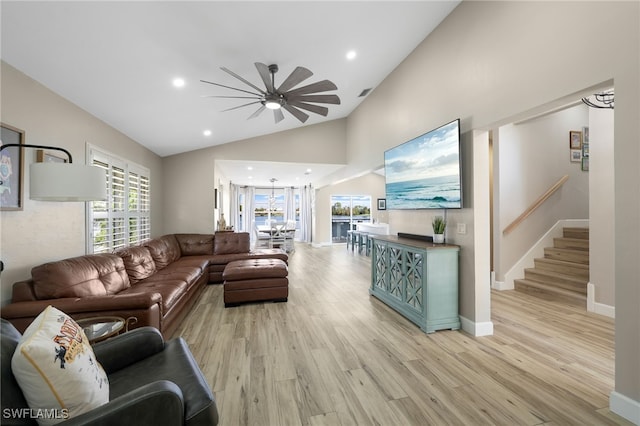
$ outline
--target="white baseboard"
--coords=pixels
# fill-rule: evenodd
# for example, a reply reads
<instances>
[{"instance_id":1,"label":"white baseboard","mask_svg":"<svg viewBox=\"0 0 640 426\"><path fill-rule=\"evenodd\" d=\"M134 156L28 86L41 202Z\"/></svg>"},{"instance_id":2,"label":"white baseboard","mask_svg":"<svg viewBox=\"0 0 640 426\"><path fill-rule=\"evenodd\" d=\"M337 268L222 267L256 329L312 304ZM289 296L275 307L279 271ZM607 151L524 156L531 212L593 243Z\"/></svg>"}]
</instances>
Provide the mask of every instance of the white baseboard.
<instances>
[{"instance_id":1,"label":"white baseboard","mask_svg":"<svg viewBox=\"0 0 640 426\"><path fill-rule=\"evenodd\" d=\"M506 282L502 281L493 281L492 285L492 289L499 290L499 291L506 290L513 290L514 288L513 279L511 282L511 286L509 286Z\"/></svg>"},{"instance_id":2,"label":"white baseboard","mask_svg":"<svg viewBox=\"0 0 640 426\"><path fill-rule=\"evenodd\" d=\"M462 330L474 336L479 337L484 336L493 335L493 323L490 321L477 323L466 318L460 315L461 326Z\"/></svg>"},{"instance_id":3,"label":"white baseboard","mask_svg":"<svg viewBox=\"0 0 640 426\"><path fill-rule=\"evenodd\" d=\"M497 290L501 291L504 290L511 290L514 288L508 288L508 287L504 281L496 281L495 276L495 271L491 271L491 288Z\"/></svg>"},{"instance_id":4,"label":"white baseboard","mask_svg":"<svg viewBox=\"0 0 640 426\"><path fill-rule=\"evenodd\" d=\"M613 390L610 394L610 402L609 407L612 412L639 426L640 424L640 402L632 399Z\"/></svg>"},{"instance_id":5,"label":"white baseboard","mask_svg":"<svg viewBox=\"0 0 640 426\"><path fill-rule=\"evenodd\" d=\"M328 247L332 246L333 244L330 242L322 242L318 243L314 242L315 243L311 243L311 246L315 248Z\"/></svg>"},{"instance_id":6,"label":"white baseboard","mask_svg":"<svg viewBox=\"0 0 640 426\"><path fill-rule=\"evenodd\" d=\"M615 307L601 303L595 302L595 285L590 282L587 285L587 311L612 318L615 318Z\"/></svg>"}]
</instances>

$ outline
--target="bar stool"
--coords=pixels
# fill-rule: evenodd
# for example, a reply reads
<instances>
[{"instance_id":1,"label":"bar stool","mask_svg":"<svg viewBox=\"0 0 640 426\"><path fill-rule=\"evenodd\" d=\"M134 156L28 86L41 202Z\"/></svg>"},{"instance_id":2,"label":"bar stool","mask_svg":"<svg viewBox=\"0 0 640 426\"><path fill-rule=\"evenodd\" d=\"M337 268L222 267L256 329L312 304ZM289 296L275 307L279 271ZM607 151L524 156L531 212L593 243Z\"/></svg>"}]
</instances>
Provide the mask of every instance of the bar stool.
<instances>
[{"instance_id":1,"label":"bar stool","mask_svg":"<svg viewBox=\"0 0 640 426\"><path fill-rule=\"evenodd\" d=\"M346 243L347 251L351 245L352 249L353 251L353 232L352 230L348 230L347 233L347 238Z\"/></svg>"},{"instance_id":2,"label":"bar stool","mask_svg":"<svg viewBox=\"0 0 640 426\"><path fill-rule=\"evenodd\" d=\"M367 238L365 250L365 254L366 256L370 256L372 248L373 240L370 234L367 234Z\"/></svg>"},{"instance_id":3,"label":"bar stool","mask_svg":"<svg viewBox=\"0 0 640 426\"><path fill-rule=\"evenodd\" d=\"M358 253L361 254L363 250L363 249L366 245L367 239L367 234L359 231L358 233L357 231L358 239L358 243L357 241L358 247Z\"/></svg>"}]
</instances>

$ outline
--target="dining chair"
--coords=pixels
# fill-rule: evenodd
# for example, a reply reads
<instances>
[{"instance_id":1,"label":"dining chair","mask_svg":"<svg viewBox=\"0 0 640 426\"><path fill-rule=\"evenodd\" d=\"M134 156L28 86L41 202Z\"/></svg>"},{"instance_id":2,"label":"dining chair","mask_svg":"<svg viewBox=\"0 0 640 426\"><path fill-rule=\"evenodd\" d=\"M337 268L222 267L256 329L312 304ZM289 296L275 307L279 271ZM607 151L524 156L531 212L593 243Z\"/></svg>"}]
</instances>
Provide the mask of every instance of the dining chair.
<instances>
[{"instance_id":1,"label":"dining chair","mask_svg":"<svg viewBox=\"0 0 640 426\"><path fill-rule=\"evenodd\" d=\"M271 225L271 229L270 242L269 244L270 248L274 248L278 247L284 249L286 252L286 223L282 222L272 222Z\"/></svg>"},{"instance_id":2,"label":"dining chair","mask_svg":"<svg viewBox=\"0 0 640 426\"><path fill-rule=\"evenodd\" d=\"M252 227L253 225L253 230L255 237L255 248L270 248L270 243L271 238L270 233L260 232L256 224L253 220Z\"/></svg>"}]
</instances>

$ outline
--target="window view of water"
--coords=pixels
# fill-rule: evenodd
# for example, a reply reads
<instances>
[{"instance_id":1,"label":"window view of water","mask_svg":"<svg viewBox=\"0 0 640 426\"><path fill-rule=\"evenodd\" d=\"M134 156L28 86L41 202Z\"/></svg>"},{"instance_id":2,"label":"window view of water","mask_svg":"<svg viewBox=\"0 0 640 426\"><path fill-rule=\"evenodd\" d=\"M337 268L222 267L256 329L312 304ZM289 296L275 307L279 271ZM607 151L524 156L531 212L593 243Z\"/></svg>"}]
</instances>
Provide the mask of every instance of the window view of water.
<instances>
[{"instance_id":1,"label":"window view of water","mask_svg":"<svg viewBox=\"0 0 640 426\"><path fill-rule=\"evenodd\" d=\"M347 231L356 229L356 223L367 223L371 221L371 196L331 196L332 214L332 243L344 243L347 239Z\"/></svg>"}]
</instances>

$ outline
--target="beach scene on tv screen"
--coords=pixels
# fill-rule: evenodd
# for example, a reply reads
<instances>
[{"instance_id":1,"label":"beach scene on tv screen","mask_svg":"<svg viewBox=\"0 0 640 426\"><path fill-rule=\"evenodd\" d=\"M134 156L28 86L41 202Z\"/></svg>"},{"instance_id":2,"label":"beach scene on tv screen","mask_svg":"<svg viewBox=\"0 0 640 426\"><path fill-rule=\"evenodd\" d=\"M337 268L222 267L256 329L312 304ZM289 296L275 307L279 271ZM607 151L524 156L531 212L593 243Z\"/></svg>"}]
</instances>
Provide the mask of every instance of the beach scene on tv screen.
<instances>
[{"instance_id":1,"label":"beach scene on tv screen","mask_svg":"<svg viewBox=\"0 0 640 426\"><path fill-rule=\"evenodd\" d=\"M388 209L461 208L461 197L459 141L458 121L457 120L409 141L385 152L386 203Z\"/></svg>"}]
</instances>

